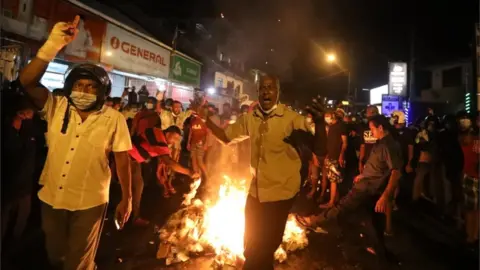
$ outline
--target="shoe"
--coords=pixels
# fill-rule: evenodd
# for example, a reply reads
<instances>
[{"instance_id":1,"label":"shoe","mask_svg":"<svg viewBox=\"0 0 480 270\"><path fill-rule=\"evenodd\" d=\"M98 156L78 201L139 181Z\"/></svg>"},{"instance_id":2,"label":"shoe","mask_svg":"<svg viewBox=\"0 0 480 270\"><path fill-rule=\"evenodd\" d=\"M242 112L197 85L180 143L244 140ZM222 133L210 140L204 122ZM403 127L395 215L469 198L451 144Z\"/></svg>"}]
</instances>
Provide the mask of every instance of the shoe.
<instances>
[{"instance_id":1,"label":"shoe","mask_svg":"<svg viewBox=\"0 0 480 270\"><path fill-rule=\"evenodd\" d=\"M134 226L139 227L145 227L149 225L150 223L149 221L141 218L136 218L134 221Z\"/></svg>"}]
</instances>

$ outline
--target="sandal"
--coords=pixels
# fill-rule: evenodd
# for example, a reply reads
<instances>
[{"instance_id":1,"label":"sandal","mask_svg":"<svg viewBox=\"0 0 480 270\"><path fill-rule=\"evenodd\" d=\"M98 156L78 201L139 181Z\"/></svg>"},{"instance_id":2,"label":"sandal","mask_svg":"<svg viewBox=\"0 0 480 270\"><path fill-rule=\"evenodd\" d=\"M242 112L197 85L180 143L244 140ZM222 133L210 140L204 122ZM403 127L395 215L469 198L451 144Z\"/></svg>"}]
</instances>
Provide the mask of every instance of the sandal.
<instances>
[{"instance_id":1,"label":"sandal","mask_svg":"<svg viewBox=\"0 0 480 270\"><path fill-rule=\"evenodd\" d=\"M319 233L328 234L328 231L327 231L320 227L319 227L309 223L312 221L307 221L305 217L297 215L295 215L295 218L298 224L303 227L307 230L309 230L315 233Z\"/></svg>"}]
</instances>

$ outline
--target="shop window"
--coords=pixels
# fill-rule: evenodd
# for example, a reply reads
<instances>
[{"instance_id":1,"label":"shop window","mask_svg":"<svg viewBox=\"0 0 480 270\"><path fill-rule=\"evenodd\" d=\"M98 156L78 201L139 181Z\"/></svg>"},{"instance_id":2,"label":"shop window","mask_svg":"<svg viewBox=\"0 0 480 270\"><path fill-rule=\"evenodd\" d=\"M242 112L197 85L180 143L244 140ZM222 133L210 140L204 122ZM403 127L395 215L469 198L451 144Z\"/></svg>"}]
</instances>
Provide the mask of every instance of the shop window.
<instances>
[{"instance_id":1,"label":"shop window","mask_svg":"<svg viewBox=\"0 0 480 270\"><path fill-rule=\"evenodd\" d=\"M215 87L218 88L223 88L223 78L218 78L216 82L215 83Z\"/></svg>"}]
</instances>

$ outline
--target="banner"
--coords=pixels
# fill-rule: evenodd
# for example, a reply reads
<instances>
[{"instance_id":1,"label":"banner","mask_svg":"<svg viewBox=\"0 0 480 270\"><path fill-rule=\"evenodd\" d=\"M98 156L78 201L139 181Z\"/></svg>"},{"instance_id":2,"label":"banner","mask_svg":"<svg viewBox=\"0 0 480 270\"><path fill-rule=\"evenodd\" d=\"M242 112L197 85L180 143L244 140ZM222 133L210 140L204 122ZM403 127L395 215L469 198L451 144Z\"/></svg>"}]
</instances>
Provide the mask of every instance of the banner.
<instances>
[{"instance_id":1,"label":"banner","mask_svg":"<svg viewBox=\"0 0 480 270\"><path fill-rule=\"evenodd\" d=\"M181 56L173 54L171 58L171 65L170 78L178 82L184 83L197 88L200 84L200 69L201 69L200 65L196 63Z\"/></svg>"},{"instance_id":2,"label":"banner","mask_svg":"<svg viewBox=\"0 0 480 270\"><path fill-rule=\"evenodd\" d=\"M407 64L404 62L395 62L393 63L389 63L389 89L388 93L391 95L406 96L407 92Z\"/></svg>"},{"instance_id":3,"label":"banner","mask_svg":"<svg viewBox=\"0 0 480 270\"><path fill-rule=\"evenodd\" d=\"M399 96L387 95L382 95L382 105L381 114L385 115L386 116L391 116L393 112L393 111L400 110L400 98Z\"/></svg>"},{"instance_id":4,"label":"banner","mask_svg":"<svg viewBox=\"0 0 480 270\"><path fill-rule=\"evenodd\" d=\"M103 43L101 58L101 62L105 64L111 65L116 69L130 72L141 75L148 75L160 78L168 78L170 63L170 51L162 47L135 35L112 24L108 23L106 29L106 34Z\"/></svg>"},{"instance_id":5,"label":"banner","mask_svg":"<svg viewBox=\"0 0 480 270\"><path fill-rule=\"evenodd\" d=\"M77 7L66 1L56 0L42 1L35 1L34 10L35 15L47 19L49 24L49 32L57 22L72 22L76 15L80 15L80 20L77 28L79 31L76 38L63 49L64 59L69 61L76 62L90 61L96 63L100 61L100 54L102 43L106 28L106 22L97 16Z\"/></svg>"}]
</instances>

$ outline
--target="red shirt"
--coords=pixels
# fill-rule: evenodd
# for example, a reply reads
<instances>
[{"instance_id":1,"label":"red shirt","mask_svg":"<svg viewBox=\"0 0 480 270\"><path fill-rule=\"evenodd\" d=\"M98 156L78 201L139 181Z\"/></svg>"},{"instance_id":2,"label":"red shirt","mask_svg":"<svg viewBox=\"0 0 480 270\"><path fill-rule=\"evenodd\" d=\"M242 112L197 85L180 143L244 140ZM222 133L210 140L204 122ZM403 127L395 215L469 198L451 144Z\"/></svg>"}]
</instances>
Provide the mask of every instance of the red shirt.
<instances>
[{"instance_id":1,"label":"red shirt","mask_svg":"<svg viewBox=\"0 0 480 270\"><path fill-rule=\"evenodd\" d=\"M475 137L472 141L472 143L466 145L462 145L462 149L464 157L464 167L463 169L465 174L471 177L478 178L480 173L479 168L479 154L478 149L479 145L479 137Z\"/></svg>"},{"instance_id":2,"label":"red shirt","mask_svg":"<svg viewBox=\"0 0 480 270\"><path fill-rule=\"evenodd\" d=\"M157 156L170 155L170 150L166 141L165 136L163 132L160 128L149 128L144 130L142 133L132 137L132 148L129 152L130 156L140 163L145 162L146 160Z\"/></svg>"},{"instance_id":3,"label":"red shirt","mask_svg":"<svg viewBox=\"0 0 480 270\"><path fill-rule=\"evenodd\" d=\"M192 115L192 118L190 124L191 125L190 132L190 138L189 140L190 144L196 144L200 142L203 144L206 142L206 139L208 131L207 127L205 123L200 117L196 115Z\"/></svg>"},{"instance_id":4,"label":"red shirt","mask_svg":"<svg viewBox=\"0 0 480 270\"><path fill-rule=\"evenodd\" d=\"M160 123L159 116L155 111L144 109L146 110L142 110L136 114L133 120L132 125L133 130L134 128L133 134L140 134L144 133L147 128L153 128L156 124Z\"/></svg>"}]
</instances>

